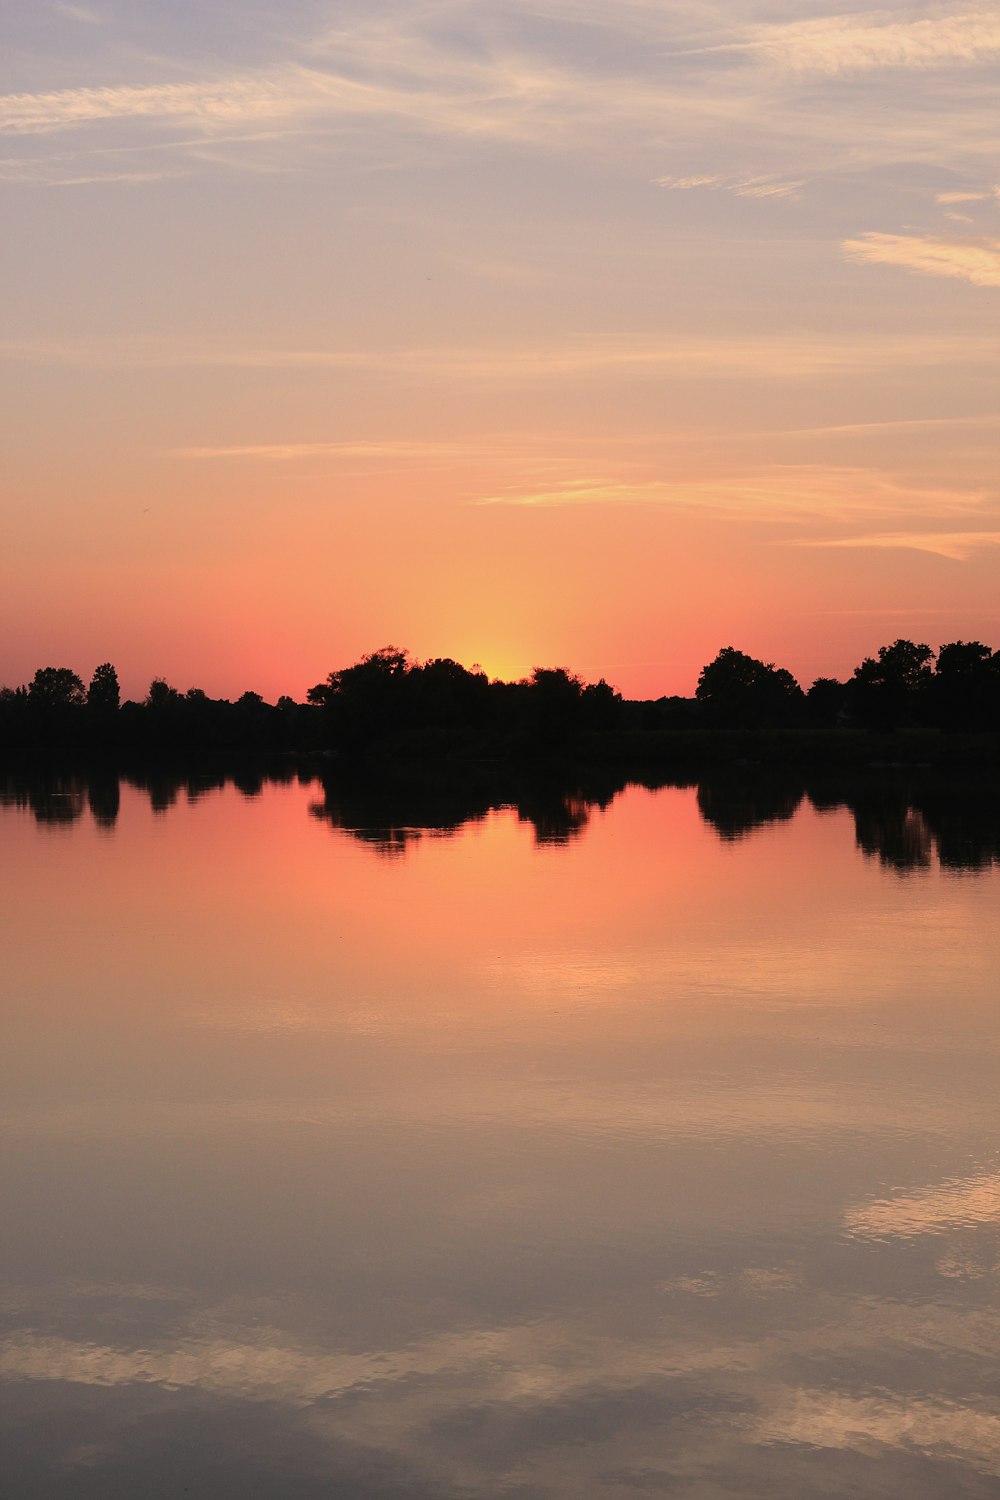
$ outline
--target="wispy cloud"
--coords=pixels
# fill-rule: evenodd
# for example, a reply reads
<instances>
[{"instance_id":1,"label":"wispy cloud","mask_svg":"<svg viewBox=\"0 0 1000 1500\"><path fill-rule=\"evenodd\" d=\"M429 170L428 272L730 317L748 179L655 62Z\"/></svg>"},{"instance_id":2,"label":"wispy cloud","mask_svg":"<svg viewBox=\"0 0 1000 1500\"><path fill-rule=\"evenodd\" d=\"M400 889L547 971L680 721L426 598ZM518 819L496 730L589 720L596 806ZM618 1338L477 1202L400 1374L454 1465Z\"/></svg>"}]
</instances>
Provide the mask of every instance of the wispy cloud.
<instances>
[{"instance_id":1,"label":"wispy cloud","mask_svg":"<svg viewBox=\"0 0 1000 1500\"><path fill-rule=\"evenodd\" d=\"M32 339L0 341L0 357L15 362L95 370L183 368L368 370L403 378L458 377L489 382L527 382L575 379L614 373L654 377L677 371L685 380L753 378L757 380L818 379L858 371L877 371L899 367L991 364L995 359L995 341L985 333L981 339L944 335L915 340L911 337L882 337L817 334L734 338L708 337L580 341L508 347L424 346L376 349L234 347L166 337L72 340Z\"/></svg>"},{"instance_id":2,"label":"wispy cloud","mask_svg":"<svg viewBox=\"0 0 1000 1500\"><path fill-rule=\"evenodd\" d=\"M163 76L165 63L148 59L149 77L120 79L124 59L108 55L115 79L81 88L47 89L0 96L0 131L27 138L76 131L81 150L108 136L153 147L178 126L206 138L257 131L268 123L279 132L336 135L354 151L413 150L413 138L434 136L468 144L487 141L527 143L548 153L571 149L600 153L611 142L649 148L649 142L685 139L730 155L701 158L731 164L732 141L757 136L762 167L768 167L777 136L785 140L781 170L752 175L724 172L663 180L666 187L716 187L744 198L793 198L812 175L829 170L833 150L857 162L861 134L864 154L899 161L903 136L909 156L942 155L940 114L922 123L878 100L878 132L866 127L872 117L812 107L804 114L793 79L784 88L768 79L768 130L763 136L759 70L745 65L748 58L795 72L836 72L990 56L1000 45L1000 19L985 6L913 16L880 11L777 25L740 25L724 7L667 6L622 0L614 9L576 2L549 6L553 21L547 37L537 28L538 7L512 4L500 20L488 4L412 4L345 15L325 33L287 40L285 54L268 66L206 76L204 63L192 63L189 76ZM606 28L614 38L613 65L578 45L581 23ZM978 153L993 149L992 133L965 121ZM87 5L65 4L64 13L101 20ZM237 153L225 166L245 168L248 154ZM564 47L553 42L562 23L570 28Z\"/></svg>"},{"instance_id":3,"label":"wispy cloud","mask_svg":"<svg viewBox=\"0 0 1000 1500\"><path fill-rule=\"evenodd\" d=\"M912 486L870 469L805 464L773 466L749 475L684 482L649 480L640 482L598 477L570 477L539 488L508 488L479 498L476 504L539 507L583 505L655 505L719 516L750 517L764 522L808 518L844 521L861 517L911 515L976 514L989 497L983 492ZM927 532L908 545L925 544L922 550L939 550L953 534ZM853 538L836 542L810 541L795 545L892 545L887 539ZM968 545L989 545L985 539L1000 533L961 532ZM938 547L926 545L932 539Z\"/></svg>"},{"instance_id":4,"label":"wispy cloud","mask_svg":"<svg viewBox=\"0 0 1000 1500\"><path fill-rule=\"evenodd\" d=\"M49 187L69 187L88 186L100 184L122 184L145 185L179 178L185 175L181 168L169 169L165 168L161 170L108 171L99 173L48 177L46 180Z\"/></svg>"},{"instance_id":5,"label":"wispy cloud","mask_svg":"<svg viewBox=\"0 0 1000 1500\"><path fill-rule=\"evenodd\" d=\"M494 47L474 56L430 38L401 21L391 28L361 25L298 49L298 56L265 68L217 76L0 95L0 132L28 135L127 121L176 122L208 133L237 126L253 128L265 122L312 122L316 125L388 123L431 134L469 139L524 141L553 148L596 136L611 125L642 129L666 122L683 109L686 119L717 117L720 107L685 89L683 102L654 79L634 70L613 81L588 68L538 52Z\"/></svg>"},{"instance_id":6,"label":"wispy cloud","mask_svg":"<svg viewBox=\"0 0 1000 1500\"><path fill-rule=\"evenodd\" d=\"M595 478L565 479L540 489L528 490L513 487L475 499L477 505L511 505L525 507L608 504L690 503L691 490L698 487L665 484L657 481L633 483Z\"/></svg>"},{"instance_id":7,"label":"wispy cloud","mask_svg":"<svg viewBox=\"0 0 1000 1500\"><path fill-rule=\"evenodd\" d=\"M723 185L725 179L718 175L691 175L689 176L662 176L654 180L657 184L669 189L685 191L700 188L717 188Z\"/></svg>"},{"instance_id":8,"label":"wispy cloud","mask_svg":"<svg viewBox=\"0 0 1000 1500\"><path fill-rule=\"evenodd\" d=\"M896 266L928 275L966 280L977 286L1000 287L1000 242L968 243L943 241L919 236L888 234L872 232L843 242L843 250L850 259L863 262Z\"/></svg>"},{"instance_id":9,"label":"wispy cloud","mask_svg":"<svg viewBox=\"0 0 1000 1500\"><path fill-rule=\"evenodd\" d=\"M177 120L205 127L292 117L311 112L362 109L365 98L379 93L362 85L304 68L288 68L276 71L209 81L64 90L0 96L0 130L15 134L44 132L116 120L143 119Z\"/></svg>"},{"instance_id":10,"label":"wispy cloud","mask_svg":"<svg viewBox=\"0 0 1000 1500\"><path fill-rule=\"evenodd\" d=\"M189 160L208 144L228 137L235 149L217 166L244 171L259 162L261 132L270 132L274 170L302 167L303 153L331 142L359 159L396 160L419 151L419 141L448 140L469 148L492 142L528 145L549 155L564 151L606 151L609 141L643 141L683 120L687 129L700 117L715 131L720 113L732 120L750 105L733 95L725 101L711 100L680 84L665 90L662 81L633 69L612 80L577 62L528 50L485 46L474 55L423 34L418 23L398 19L395 28L357 25L345 33L298 49L298 55L268 68L211 76L0 95L0 134L29 141L70 135L77 150L88 154L109 144L152 151L166 146ZM47 180L46 168L30 162L15 177L22 182ZM87 165L65 176L103 178L104 173ZM766 182L745 183L744 195L766 195ZM195 139L170 140L177 131Z\"/></svg>"},{"instance_id":11,"label":"wispy cloud","mask_svg":"<svg viewBox=\"0 0 1000 1500\"><path fill-rule=\"evenodd\" d=\"M51 9L70 20L83 24L92 25L105 25L108 18L89 7L67 2L68 0L52 0Z\"/></svg>"},{"instance_id":12,"label":"wispy cloud","mask_svg":"<svg viewBox=\"0 0 1000 1500\"><path fill-rule=\"evenodd\" d=\"M987 191L951 191L938 193L935 198L935 202L940 205L952 205L985 201L997 197L997 190Z\"/></svg>"},{"instance_id":13,"label":"wispy cloud","mask_svg":"<svg viewBox=\"0 0 1000 1500\"><path fill-rule=\"evenodd\" d=\"M807 73L834 74L882 69L925 68L946 64L986 62L1000 54L1000 15L994 5L942 9L931 15L917 13L900 20L897 12L881 10L851 15L839 15L751 28L751 52L784 68Z\"/></svg>"},{"instance_id":14,"label":"wispy cloud","mask_svg":"<svg viewBox=\"0 0 1000 1500\"><path fill-rule=\"evenodd\" d=\"M175 457L212 460L236 459L267 463L290 462L321 457L382 460L391 459L434 459L449 458L472 451L482 452L481 444L473 450L468 444L452 442L404 441L387 440L383 441L322 441L245 445L189 447L172 450Z\"/></svg>"},{"instance_id":15,"label":"wispy cloud","mask_svg":"<svg viewBox=\"0 0 1000 1500\"><path fill-rule=\"evenodd\" d=\"M1000 547L1000 530L956 531L941 530L918 532L883 532L844 538L822 539L796 539L785 544L793 547L893 550L913 550L932 554L954 561L966 561L976 553L988 549Z\"/></svg>"},{"instance_id":16,"label":"wispy cloud","mask_svg":"<svg viewBox=\"0 0 1000 1500\"><path fill-rule=\"evenodd\" d=\"M797 197L805 184L803 180L785 180L770 174L746 177L718 175L664 176L655 179L658 185L673 191L685 191L695 189L725 190L739 197L766 199Z\"/></svg>"},{"instance_id":17,"label":"wispy cloud","mask_svg":"<svg viewBox=\"0 0 1000 1500\"><path fill-rule=\"evenodd\" d=\"M772 436L808 436L824 434L860 434L911 429L917 430L941 428L954 428L992 426L1000 423L1000 413L979 413L954 416L928 416L832 424L823 424L811 427L789 428L772 432Z\"/></svg>"}]
</instances>

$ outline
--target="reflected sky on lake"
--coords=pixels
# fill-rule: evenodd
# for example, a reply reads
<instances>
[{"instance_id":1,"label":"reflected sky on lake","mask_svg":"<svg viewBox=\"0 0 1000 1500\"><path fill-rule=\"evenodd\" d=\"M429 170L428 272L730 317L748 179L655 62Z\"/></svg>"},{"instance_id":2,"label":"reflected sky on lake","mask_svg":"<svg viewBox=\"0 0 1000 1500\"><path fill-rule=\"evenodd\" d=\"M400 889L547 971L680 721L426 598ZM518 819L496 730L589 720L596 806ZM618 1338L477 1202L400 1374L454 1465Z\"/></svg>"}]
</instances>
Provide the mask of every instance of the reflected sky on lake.
<instances>
[{"instance_id":1,"label":"reflected sky on lake","mask_svg":"<svg viewBox=\"0 0 1000 1500\"><path fill-rule=\"evenodd\" d=\"M989 1497L1000 1478L1000 1201L997 818L991 797L929 784L806 785L732 777L659 788L597 782L375 789L286 771L276 779L244 772L238 786L221 776L0 779L0 858L6 931L2 1076L3 1293L0 1297L0 1423L8 1492L24 1499L253 1496L366 1500L574 1500L578 1497Z\"/></svg>"}]
</instances>

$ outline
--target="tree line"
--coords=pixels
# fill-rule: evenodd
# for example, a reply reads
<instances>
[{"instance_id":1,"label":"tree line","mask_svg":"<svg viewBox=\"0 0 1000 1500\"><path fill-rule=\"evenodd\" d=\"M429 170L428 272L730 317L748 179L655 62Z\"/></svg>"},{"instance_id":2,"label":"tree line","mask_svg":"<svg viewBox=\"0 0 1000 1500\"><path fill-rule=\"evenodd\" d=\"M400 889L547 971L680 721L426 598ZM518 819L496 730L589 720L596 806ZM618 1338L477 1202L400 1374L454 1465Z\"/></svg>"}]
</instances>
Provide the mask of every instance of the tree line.
<instances>
[{"instance_id":1,"label":"tree line","mask_svg":"<svg viewBox=\"0 0 1000 1500\"><path fill-rule=\"evenodd\" d=\"M329 675L300 701L284 695L272 704L250 690L234 700L211 698L198 687L183 691L156 677L142 701L123 701L116 669L110 662L98 665L88 684L68 667L41 667L26 685L0 689L0 749L67 748L145 752L192 748L212 750L333 751L349 760L388 744L407 754L561 752L585 739L624 733L639 738L651 731L867 730L885 733L916 728L974 733L1000 730L1000 653L979 642L951 641L934 652L927 644L898 639L862 661L846 681L820 677L804 690L788 670L726 646L700 672L694 697L628 701L603 679L591 684L563 668L540 668L516 682L501 681L446 657L419 662L397 647L384 647Z\"/></svg>"},{"instance_id":2,"label":"tree line","mask_svg":"<svg viewBox=\"0 0 1000 1500\"><path fill-rule=\"evenodd\" d=\"M706 712L706 722L746 728L795 726L852 727L882 731L916 727L976 731L1000 729L1000 653L980 642L957 641L942 645L936 653L927 644L898 639L862 661L846 681L820 677L805 692L787 670L757 660L728 646L700 673L695 701Z\"/></svg>"}]
</instances>

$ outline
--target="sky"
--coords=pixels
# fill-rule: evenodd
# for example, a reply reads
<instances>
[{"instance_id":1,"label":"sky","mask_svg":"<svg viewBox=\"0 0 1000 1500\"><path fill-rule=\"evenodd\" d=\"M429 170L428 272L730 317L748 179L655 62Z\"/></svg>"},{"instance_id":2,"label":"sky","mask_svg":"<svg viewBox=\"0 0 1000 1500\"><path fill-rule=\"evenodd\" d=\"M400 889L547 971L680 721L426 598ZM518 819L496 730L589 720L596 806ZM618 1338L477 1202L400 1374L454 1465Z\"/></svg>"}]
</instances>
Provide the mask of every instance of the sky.
<instances>
[{"instance_id":1,"label":"sky","mask_svg":"<svg viewBox=\"0 0 1000 1500\"><path fill-rule=\"evenodd\" d=\"M997 370L1000 299L1000 11L975 1L845 6L801 0L363 0L0 0L7 58L0 90L3 459L0 684L27 681L38 666L116 664L126 694L141 697L154 675L218 695L303 693L329 672L389 643L510 677L557 664L641 697L693 692L699 669L727 644L787 667L802 681L849 674L860 658L893 639L1000 641L1000 381Z\"/></svg>"}]
</instances>

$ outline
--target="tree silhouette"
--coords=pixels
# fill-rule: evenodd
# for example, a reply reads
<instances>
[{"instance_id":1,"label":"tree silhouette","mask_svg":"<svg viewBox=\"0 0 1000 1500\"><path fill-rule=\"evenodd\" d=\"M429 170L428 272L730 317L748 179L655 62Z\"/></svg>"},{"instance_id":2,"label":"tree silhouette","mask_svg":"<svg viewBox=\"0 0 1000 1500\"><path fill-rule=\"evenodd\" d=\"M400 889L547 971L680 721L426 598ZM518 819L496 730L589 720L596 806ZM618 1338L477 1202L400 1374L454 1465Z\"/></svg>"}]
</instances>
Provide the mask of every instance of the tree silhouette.
<instances>
[{"instance_id":1,"label":"tree silhouette","mask_svg":"<svg viewBox=\"0 0 1000 1500\"><path fill-rule=\"evenodd\" d=\"M81 706L85 699L84 684L78 675L69 668L61 667L45 667L36 671L28 689L28 696L32 703L44 708L61 709Z\"/></svg>"},{"instance_id":2,"label":"tree silhouette","mask_svg":"<svg viewBox=\"0 0 1000 1500\"><path fill-rule=\"evenodd\" d=\"M172 686L164 678L156 678L151 681L146 701L147 706L152 709L162 709L180 702L183 696L178 689ZM196 693L201 690L191 690Z\"/></svg>"},{"instance_id":3,"label":"tree silhouette","mask_svg":"<svg viewBox=\"0 0 1000 1500\"><path fill-rule=\"evenodd\" d=\"M711 721L727 727L746 728L787 725L795 720L803 701L802 690L790 672L754 658L732 647L726 647L700 672L695 698L708 709Z\"/></svg>"},{"instance_id":4,"label":"tree silhouette","mask_svg":"<svg viewBox=\"0 0 1000 1500\"><path fill-rule=\"evenodd\" d=\"M847 706L848 692L847 685L834 678L819 677L813 682L806 695L807 712L810 723L815 727L832 729L838 726Z\"/></svg>"},{"instance_id":5,"label":"tree silhouette","mask_svg":"<svg viewBox=\"0 0 1000 1500\"><path fill-rule=\"evenodd\" d=\"M364 750L374 739L405 723L405 681L409 665L408 653L393 646L386 646L372 653L350 667L329 673L327 681L309 689L306 699L324 710L330 738L344 750L355 753Z\"/></svg>"},{"instance_id":6,"label":"tree silhouette","mask_svg":"<svg viewBox=\"0 0 1000 1500\"><path fill-rule=\"evenodd\" d=\"M938 676L957 679L982 679L991 662L993 654L988 646L979 642L965 642L960 640L949 644L942 645L939 651L935 668Z\"/></svg>"},{"instance_id":7,"label":"tree silhouette","mask_svg":"<svg viewBox=\"0 0 1000 1500\"><path fill-rule=\"evenodd\" d=\"M116 671L112 663L103 663L96 668L87 691L87 705L91 711L103 717L114 716L120 705L120 687Z\"/></svg>"},{"instance_id":8,"label":"tree silhouette","mask_svg":"<svg viewBox=\"0 0 1000 1500\"><path fill-rule=\"evenodd\" d=\"M527 697L529 705L528 722L531 735L536 742L548 747L554 746L572 737L578 728L581 720L583 685L581 679L562 668L545 668L535 667L531 675Z\"/></svg>"},{"instance_id":9,"label":"tree silhouette","mask_svg":"<svg viewBox=\"0 0 1000 1500\"><path fill-rule=\"evenodd\" d=\"M978 730L997 727L1000 722L1000 658L981 642L959 641L941 645L936 663L932 687L935 712L935 721L940 727L961 730Z\"/></svg>"},{"instance_id":10,"label":"tree silhouette","mask_svg":"<svg viewBox=\"0 0 1000 1500\"><path fill-rule=\"evenodd\" d=\"M911 724L919 718L931 679L930 664L935 654L926 643L916 644L906 639L897 639L893 644L879 648L877 659L867 658L856 668L852 678L853 694L859 718L867 728L890 730Z\"/></svg>"},{"instance_id":11,"label":"tree silhouette","mask_svg":"<svg viewBox=\"0 0 1000 1500\"><path fill-rule=\"evenodd\" d=\"M614 728L620 721L621 713L622 695L614 690L602 677L596 684L589 684L583 688L582 697L583 719L588 729L607 730Z\"/></svg>"}]
</instances>

